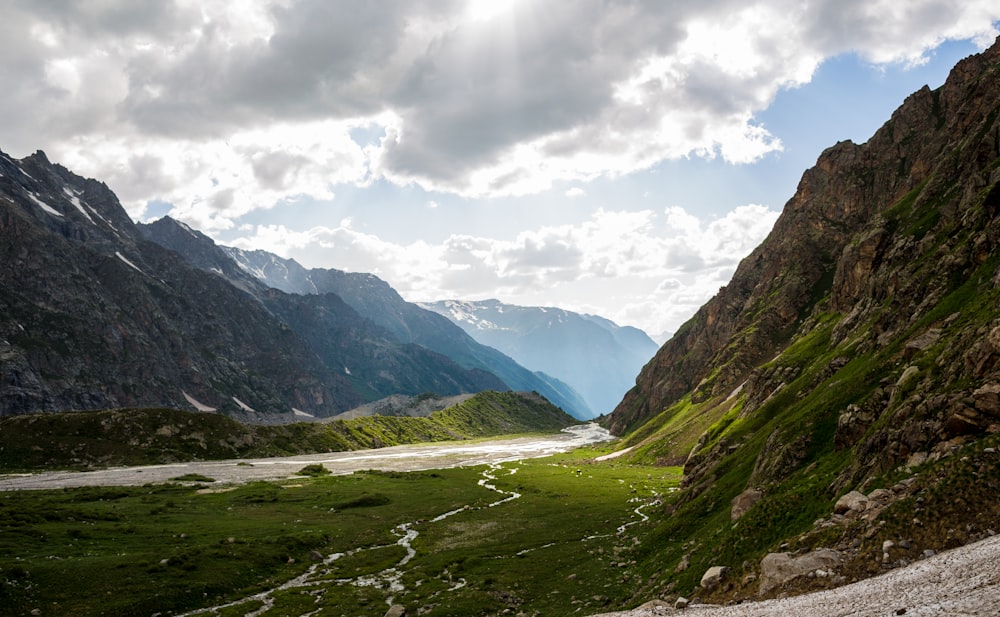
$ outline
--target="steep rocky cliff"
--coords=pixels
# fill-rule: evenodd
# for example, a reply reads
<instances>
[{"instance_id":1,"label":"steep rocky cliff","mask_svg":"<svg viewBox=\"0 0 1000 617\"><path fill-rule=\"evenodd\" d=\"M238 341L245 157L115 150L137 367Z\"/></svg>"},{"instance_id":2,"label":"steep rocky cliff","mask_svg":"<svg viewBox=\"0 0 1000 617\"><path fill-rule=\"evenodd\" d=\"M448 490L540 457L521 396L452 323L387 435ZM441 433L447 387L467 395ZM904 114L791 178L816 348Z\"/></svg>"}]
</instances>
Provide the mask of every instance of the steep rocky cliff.
<instances>
[{"instance_id":1,"label":"steep rocky cliff","mask_svg":"<svg viewBox=\"0 0 1000 617\"><path fill-rule=\"evenodd\" d=\"M690 538L689 544L658 553L658 559L677 562L677 573L721 562L747 577L728 588L753 587L755 559L795 537L830 542L849 554L878 553L876 569L915 557L909 553L883 553L874 545L922 537L931 548L980 536L1000 520L993 493L1000 485L1000 466L994 450L1000 417L1000 41L989 50L959 62L942 87L914 92L866 144L842 142L826 150L804 175L769 237L740 264L730 283L696 313L641 371L634 386L606 421L636 459L684 465L684 488L672 507L680 522L664 522L664 538ZM853 489L873 496L867 517L843 518L849 507L833 512L836 500ZM966 481L951 475L958 467L946 461L958 451L971 471ZM693 572L678 575L690 583Z\"/></svg>"},{"instance_id":2,"label":"steep rocky cliff","mask_svg":"<svg viewBox=\"0 0 1000 617\"><path fill-rule=\"evenodd\" d=\"M995 222L999 193L996 155L1000 147L997 120L999 85L996 74L1000 49L994 48L965 60L954 69L946 84L935 91L925 88L911 95L892 117L865 145L843 141L823 152L814 168L807 170L768 238L741 263L730 282L677 331L638 376L636 384L614 411L609 422L614 433L626 434L687 395L694 403L728 394L749 379L759 387L761 367L806 333L807 320L827 314L838 321L837 338L882 336L883 347L888 333L901 336L994 255L997 232Z\"/></svg>"}]
</instances>

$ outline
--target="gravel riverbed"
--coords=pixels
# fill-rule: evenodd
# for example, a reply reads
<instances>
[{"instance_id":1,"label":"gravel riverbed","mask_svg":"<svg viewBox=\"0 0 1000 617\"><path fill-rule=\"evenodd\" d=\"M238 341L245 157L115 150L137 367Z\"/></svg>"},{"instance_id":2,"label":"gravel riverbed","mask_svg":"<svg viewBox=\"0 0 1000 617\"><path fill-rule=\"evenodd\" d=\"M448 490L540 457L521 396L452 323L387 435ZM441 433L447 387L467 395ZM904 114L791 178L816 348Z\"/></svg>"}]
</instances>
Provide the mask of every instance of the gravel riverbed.
<instances>
[{"instance_id":1,"label":"gravel riverbed","mask_svg":"<svg viewBox=\"0 0 1000 617\"><path fill-rule=\"evenodd\" d=\"M544 456L611 439L610 433L592 423L568 428L558 434L477 441L405 445L378 449L259 459L246 459L215 461L197 461L164 465L112 468L83 472L50 472L0 475L0 490L56 489L87 486L139 486L149 483L165 483L174 478L190 474L199 474L213 479L220 484L283 479L294 475L306 465L322 464L334 474L346 474L369 469L388 471L416 471L503 462Z\"/></svg>"}]
</instances>

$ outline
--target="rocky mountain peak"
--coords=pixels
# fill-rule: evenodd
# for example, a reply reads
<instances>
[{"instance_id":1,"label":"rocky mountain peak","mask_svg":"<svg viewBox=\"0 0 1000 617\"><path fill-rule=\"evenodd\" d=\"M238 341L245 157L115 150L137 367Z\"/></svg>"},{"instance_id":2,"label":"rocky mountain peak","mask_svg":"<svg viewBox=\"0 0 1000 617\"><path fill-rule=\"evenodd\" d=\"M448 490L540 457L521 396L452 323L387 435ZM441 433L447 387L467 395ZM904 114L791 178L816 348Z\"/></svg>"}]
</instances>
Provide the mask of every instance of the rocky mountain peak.
<instances>
[{"instance_id":1,"label":"rocky mountain peak","mask_svg":"<svg viewBox=\"0 0 1000 617\"><path fill-rule=\"evenodd\" d=\"M896 254L922 238L899 239L896 221L926 206L927 225L962 224L983 202L983 192L998 181L995 162L998 145L997 113L1000 43L959 63L940 89L923 88L907 98L891 117L864 145L843 141L823 151L814 167L806 171L769 237L740 264L731 281L667 342L638 378L636 386L617 407L609 422L613 432L626 433L688 394L694 402L730 393L762 363L771 359L789 344L805 319L821 306L851 313L865 297L869 303L884 300L900 287L898 278L874 284L872 273L895 247ZM980 258L991 254L991 232L984 230L973 241ZM977 224L986 225L989 217L980 216Z\"/></svg>"}]
</instances>

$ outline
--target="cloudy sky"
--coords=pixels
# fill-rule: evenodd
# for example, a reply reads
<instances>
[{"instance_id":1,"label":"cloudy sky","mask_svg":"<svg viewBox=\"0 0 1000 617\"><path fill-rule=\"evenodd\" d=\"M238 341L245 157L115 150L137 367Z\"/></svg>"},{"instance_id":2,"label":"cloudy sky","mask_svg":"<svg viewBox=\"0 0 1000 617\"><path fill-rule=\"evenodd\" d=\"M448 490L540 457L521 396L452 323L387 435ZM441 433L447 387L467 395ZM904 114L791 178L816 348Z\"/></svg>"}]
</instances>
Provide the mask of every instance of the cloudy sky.
<instances>
[{"instance_id":1,"label":"cloudy sky","mask_svg":"<svg viewBox=\"0 0 1000 617\"><path fill-rule=\"evenodd\" d=\"M596 314L658 334L674 330L729 279L738 261L764 238L803 172L824 148L844 138L864 142L906 95L924 85L939 86L955 61L993 43L1000 14L997 0L629 1L609 0L0 0L0 149L18 158L42 148L52 160L110 185L136 221L171 215L230 245L269 250L311 266L377 273L410 300L498 298L514 304L553 305Z\"/></svg>"}]
</instances>

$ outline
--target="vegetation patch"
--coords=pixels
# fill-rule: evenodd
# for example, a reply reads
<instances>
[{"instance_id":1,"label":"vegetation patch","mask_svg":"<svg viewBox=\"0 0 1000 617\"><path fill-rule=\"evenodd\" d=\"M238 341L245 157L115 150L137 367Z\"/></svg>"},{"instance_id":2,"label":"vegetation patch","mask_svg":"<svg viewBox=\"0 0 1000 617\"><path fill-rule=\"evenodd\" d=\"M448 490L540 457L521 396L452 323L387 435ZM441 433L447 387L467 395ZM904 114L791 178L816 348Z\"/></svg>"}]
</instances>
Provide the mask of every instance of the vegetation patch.
<instances>
[{"instance_id":1,"label":"vegetation patch","mask_svg":"<svg viewBox=\"0 0 1000 617\"><path fill-rule=\"evenodd\" d=\"M208 483L215 482L215 479L209 477L201 474L194 473L191 473L171 478L171 481L180 482L193 482Z\"/></svg>"},{"instance_id":2,"label":"vegetation patch","mask_svg":"<svg viewBox=\"0 0 1000 617\"><path fill-rule=\"evenodd\" d=\"M403 444L467 439L515 433L554 432L578 422L536 393L482 392L455 406L421 417L374 416L328 422L269 426L248 426L221 415L166 409L122 409L94 412L48 413L0 418L0 472L11 472L44 469L87 469L112 466L159 464L184 461L268 457L386 447Z\"/></svg>"},{"instance_id":3,"label":"vegetation patch","mask_svg":"<svg viewBox=\"0 0 1000 617\"><path fill-rule=\"evenodd\" d=\"M414 614L436 615L514 613L564 614L568 607L592 613L626 603L636 582L634 550L645 543L652 525L642 519L673 492L679 480L678 469L594 462L595 449L492 467L462 468L413 473L362 473L240 485L226 492L202 492L180 484L112 489L91 488L0 493L0 615L24 615L39 607L61 614L109 616L183 612L241 601L238 606L221 609L218 614L240 615L265 607L256 595L312 571L311 585L270 594L275 605L262 616L311 613L319 616L384 613L388 596ZM401 541L409 530L412 555ZM393 574L403 590L390 591Z\"/></svg>"},{"instance_id":4,"label":"vegetation patch","mask_svg":"<svg viewBox=\"0 0 1000 617\"><path fill-rule=\"evenodd\" d=\"M298 471L298 475L314 477L328 475L332 472L323 465L318 463L316 464L311 464L307 465Z\"/></svg>"}]
</instances>

